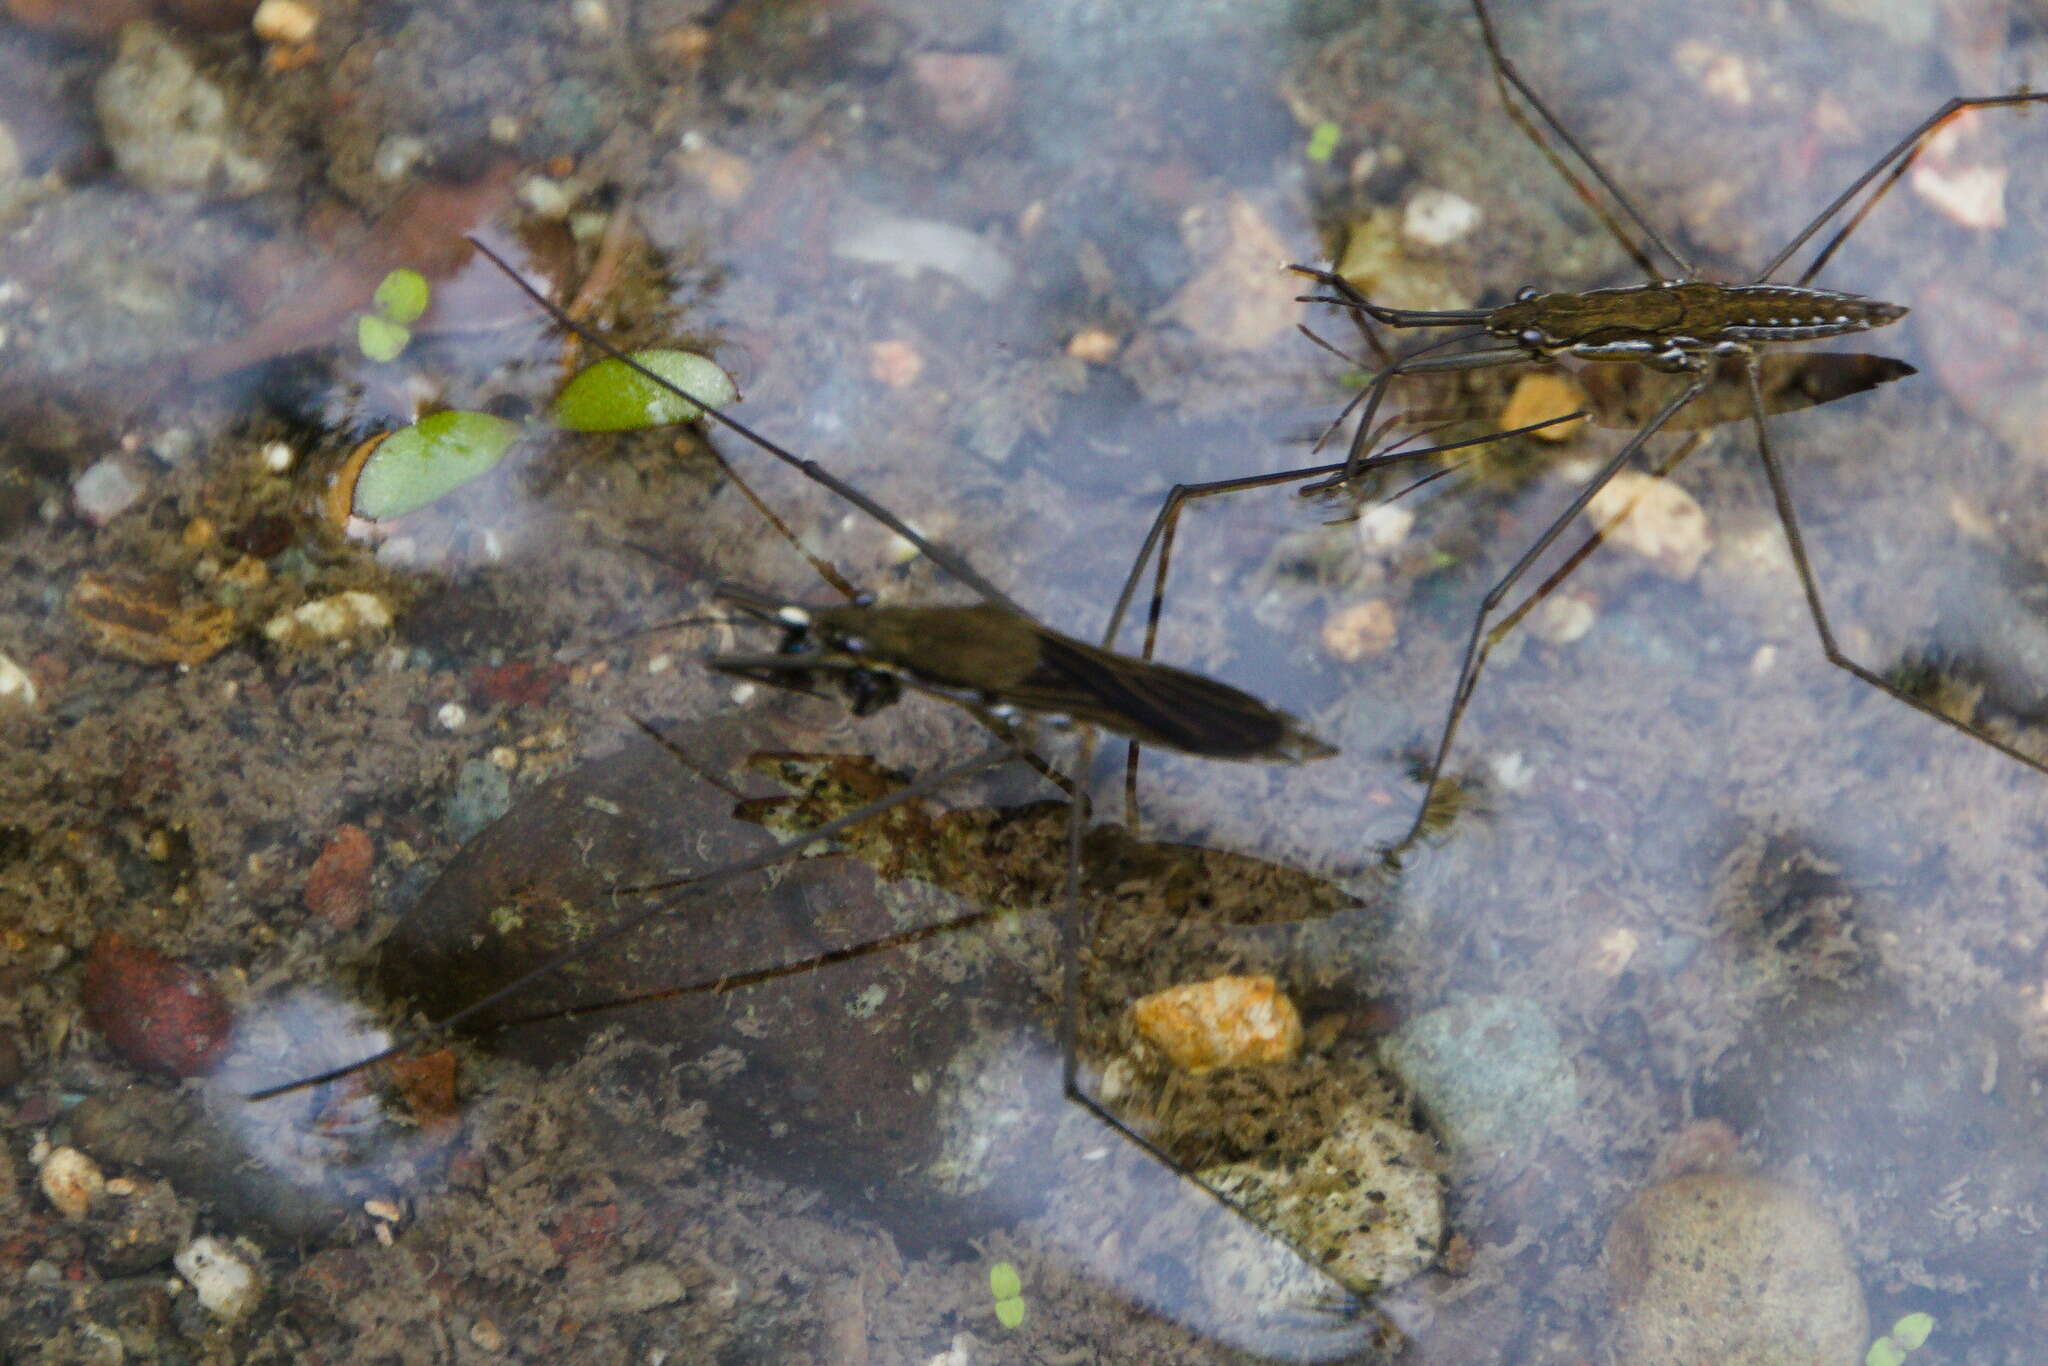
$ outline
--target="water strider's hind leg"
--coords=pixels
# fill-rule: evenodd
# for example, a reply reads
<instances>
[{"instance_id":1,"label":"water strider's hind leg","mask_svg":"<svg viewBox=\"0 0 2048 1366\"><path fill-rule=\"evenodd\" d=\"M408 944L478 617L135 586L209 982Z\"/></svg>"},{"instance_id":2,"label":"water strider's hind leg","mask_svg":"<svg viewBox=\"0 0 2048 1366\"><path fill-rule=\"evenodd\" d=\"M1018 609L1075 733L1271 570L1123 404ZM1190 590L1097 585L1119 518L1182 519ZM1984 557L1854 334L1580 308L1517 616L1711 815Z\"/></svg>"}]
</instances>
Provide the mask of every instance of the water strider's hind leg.
<instances>
[{"instance_id":1,"label":"water strider's hind leg","mask_svg":"<svg viewBox=\"0 0 2048 1366\"><path fill-rule=\"evenodd\" d=\"M1593 176L1613 201L1675 269L1677 277L1688 278L1696 273L1692 264L1678 253L1585 147L1554 114L1504 54L1484 0L1472 0L1506 113L1586 204L1652 282L1671 275L1657 266L1640 244L1625 231L1599 199L1569 167L1506 92L1511 86L1551 131Z\"/></svg>"},{"instance_id":2,"label":"water strider's hind leg","mask_svg":"<svg viewBox=\"0 0 2048 1366\"><path fill-rule=\"evenodd\" d=\"M1985 731L1934 706L1848 656L1839 645L1824 604L1782 468L1769 437L1758 370L1753 358L1747 370L1758 451L1805 599L1825 657L1848 674L1908 706L2037 771L2048 775L2048 764Z\"/></svg>"},{"instance_id":3,"label":"water strider's hind leg","mask_svg":"<svg viewBox=\"0 0 2048 1366\"><path fill-rule=\"evenodd\" d=\"M1927 142L1945 121L1969 109L2002 107L2048 101L2048 92L2022 92L1999 96L1953 97L1920 123L1839 194L1783 247L1755 278L1757 283L1768 281L1782 265L1889 166L1889 173L1842 227L1835 232L1797 279L1799 286L1809 285L1853 232L1914 164Z\"/></svg>"}]
</instances>

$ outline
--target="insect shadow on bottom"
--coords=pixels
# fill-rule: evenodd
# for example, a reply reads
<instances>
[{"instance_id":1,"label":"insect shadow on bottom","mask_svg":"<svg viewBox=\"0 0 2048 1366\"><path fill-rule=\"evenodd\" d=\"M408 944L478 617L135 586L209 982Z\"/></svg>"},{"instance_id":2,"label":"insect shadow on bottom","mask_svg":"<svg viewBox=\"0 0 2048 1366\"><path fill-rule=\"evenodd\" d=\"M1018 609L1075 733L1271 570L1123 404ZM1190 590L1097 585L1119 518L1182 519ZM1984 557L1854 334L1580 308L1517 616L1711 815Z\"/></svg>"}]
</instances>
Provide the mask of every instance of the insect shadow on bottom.
<instances>
[{"instance_id":1,"label":"insect shadow on bottom","mask_svg":"<svg viewBox=\"0 0 2048 1366\"><path fill-rule=\"evenodd\" d=\"M1595 213L1646 276L1644 283L1574 292L1546 292L1529 285L1498 308L1419 310L1378 305L1332 269L1292 267L1327 290L1303 301L1333 305L1391 329L1447 329L1451 334L1381 367L1345 411L1361 414L1345 462L1337 471L1300 470L1175 490L1161 510L1123 592L1127 603L1156 544L1162 572L1178 510L1188 497L1307 478L1302 494L1341 492L1364 497L1383 403L1395 378L1577 360L1595 368L1627 366L1665 378L1675 386L1486 592L1466 638L1443 724L1419 776L1422 789L1410 826L1382 853L1394 866L1429 832L1453 741L1488 655L1519 619L1592 550L1613 524L1601 528L1522 602L1502 615L1503 604L1570 525L1658 433L1699 424L1687 413L1710 389L1719 370L1737 367L1758 454L1824 657L1855 679L2029 767L2048 774L2048 764L1847 655L1828 616L1766 416L1789 405L1765 396L1771 349L1867 331L1895 323L1909 311L1902 305L1816 286L1812 282L1948 121L1967 111L2048 102L2048 91L1951 97L1847 185L1746 283L1706 282L1555 115L1504 54L1486 0L1472 2L1500 96L1510 116ZM1843 220L1791 281L1774 280L1791 258L1838 219ZM1600 199L1544 136L1544 128L1595 180L1607 199ZM1636 227L1640 240L1615 219L1614 209ZM1888 379L1911 369L1894 362Z\"/></svg>"},{"instance_id":2,"label":"insect shadow on bottom","mask_svg":"<svg viewBox=\"0 0 2048 1366\"><path fill-rule=\"evenodd\" d=\"M801 853L966 778L1028 755L1031 722L1073 723L1082 731L1075 774L1086 776L1098 726L1137 744L1159 745L1198 757L1261 763L1302 763L1336 753L1292 717L1227 684L1194 672L1119 653L1054 631L1025 613L967 563L820 466L781 447L714 407L706 415L888 526L984 599L972 606L882 606L866 598L814 607L739 585L721 585L714 593L728 608L782 633L773 651L715 656L711 667L754 681L841 699L859 716L895 703L905 690L929 693L967 708L1002 737L996 747L917 779L880 799L749 855L703 872L615 889L616 895L652 898L601 931L568 945L485 996L357 1062L251 1092L254 1101L335 1080L450 1033L537 982L701 896ZM1088 814L1085 792L1073 791L1067 816L1065 885L1060 916L1059 1027L1061 1083L1065 1096L1177 1173L1184 1168L1082 1086L1077 1033L1083 950L1089 932L1081 908L1081 855ZM662 993L721 993L957 929L955 921ZM1352 1288L1326 1278L1316 1309L1334 1314L1331 1324L1358 1322L1365 1307ZM1416 461L1500 438L1490 436L1444 446L1367 456L1374 467ZM557 322L576 326L480 242L477 248L511 274ZM667 389L675 386L579 327L588 341ZM1226 1195L1190 1177L1213 1198L1280 1241ZM1297 1250L1303 1268L1318 1264Z\"/></svg>"}]
</instances>

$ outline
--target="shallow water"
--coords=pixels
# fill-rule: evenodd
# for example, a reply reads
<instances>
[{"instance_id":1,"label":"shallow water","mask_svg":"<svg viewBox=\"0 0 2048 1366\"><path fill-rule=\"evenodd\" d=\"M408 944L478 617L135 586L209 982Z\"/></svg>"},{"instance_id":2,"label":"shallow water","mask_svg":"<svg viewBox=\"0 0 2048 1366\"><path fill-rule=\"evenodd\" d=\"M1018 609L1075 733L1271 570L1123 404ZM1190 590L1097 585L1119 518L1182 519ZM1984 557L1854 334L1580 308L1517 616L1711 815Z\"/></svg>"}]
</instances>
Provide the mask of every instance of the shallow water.
<instances>
[{"instance_id":1,"label":"shallow water","mask_svg":"<svg viewBox=\"0 0 2048 1366\"><path fill-rule=\"evenodd\" d=\"M486 478L370 542L343 541L315 506L354 437L418 405L544 404L562 374L561 343L486 267L436 277L446 315L398 363L352 354L348 282L419 263L469 230L516 251L632 342L707 345L736 373L739 415L881 499L1061 630L1093 637L1172 483L1304 464L1348 390L1296 321L1349 348L1345 319L1300 308L1275 267L1323 260L1366 218L1383 231L1424 191L1450 191L1480 217L1447 244L1408 242L1382 282L1403 304L1449 307L1635 278L1625 256L1503 114L1463 6L327 5L313 50L283 59L241 33L166 41L229 92L238 148L267 188L234 198L234 167L168 189L108 164L92 84L113 45L5 30L1 112L23 155L1 248L11 573L0 643L38 697L7 721L0 950L21 1074L4 1097L27 1211L4 1331L81 1358L141 1301L130 1356L392 1360L1238 1361L1368 1354L1393 1324L1412 1360L1597 1360L1612 1323L1602 1241L1622 1206L1663 1174L1718 1161L1804 1190L1842 1229L1874 1334L1914 1309L1951 1361L2019 1362L2038 1331L2045 778L1899 706L1821 658L1755 455L1741 426L1719 427L1676 476L1700 500L1714 548L1686 581L1613 546L1561 589L1592 618L1578 638L1511 636L1482 681L1452 757L1473 798L1397 883L1362 876L1417 794L1409 755L1434 741L1463 633L1487 586L1568 499L1618 434L1598 431L1477 484L1441 480L1397 545L1363 549L1357 529L1281 486L1190 511L1175 549L1161 658L1212 673L1308 720L1344 753L1290 770L1146 756L1143 837L1265 859L1301 874L1261 917L1290 923L1337 881L1359 904L1303 922L1208 933L1105 926L1083 1021L1100 1070L1129 994L1227 968L1269 968L1298 996L1309 1060L1269 1081L1135 1088L1203 1161L1313 1138L1333 1094L1407 1106L1374 1059L1380 1040L1436 1009L1493 997L1530 1002L1556 1031L1571 1099L1507 1141L1434 1156L1456 1241L1434 1267L1348 1318L1320 1308L1286 1248L1241 1248L1240 1223L1058 1093L1056 807L961 835L966 854L880 883L849 858L705 901L702 915L592 971L567 1001L747 970L992 904L1016 914L816 974L461 1046L460 1115L355 1097L238 1102L249 1079L320 1069L372 1048L396 988L433 1010L513 970L491 957L565 907L574 929L609 913L607 887L705 863L765 838L727 815L732 797L654 747L628 717L681 728L677 742L723 782L753 749L856 752L909 772L986 742L951 710L917 701L855 722L834 706L739 688L698 666L704 630L652 637L646 626L700 613L713 580L828 598L690 437L547 435ZM1848 349L1896 355L1920 373L1862 396L1772 420L1843 645L1879 670L1931 660L1949 694L2032 753L2043 662L2041 470L2048 459L2048 316L2037 301L2048 123L1997 113L1960 157L2011 170L2002 229L1949 222L1910 182L1861 227L1820 283L1909 304L1913 313ZM2048 34L1964 7L1888 25L1565 0L1503 5L1502 38L1525 74L1707 276L1752 271L1828 197L1955 88L2010 89L2048 58ZM248 1238L269 1289L258 1309L224 1331L106 1253L120 1196L85 1221L61 1219L32 1187L38 1143L75 1143L115 1174L166 1184L203 1232ZM240 1032L212 1083L149 1080L79 1022L78 978L96 933L112 929L203 970L235 1005ZM963 598L929 563L904 564L886 532L722 434L710 441L819 552L891 600ZM225 646L186 667L118 659L75 603L87 574L168 576L148 591ZM306 602L360 589L391 605L390 630L293 649L262 627ZM374 850L365 913L348 925L306 906L308 871L345 823ZM1332 614L1383 600L1399 625L1389 651L1355 663L1322 639ZM1222 875L1159 853L1125 851L1125 900ZM1017 809L1051 791L1004 776L954 796L960 810ZM1007 1330L991 1303L988 1266L1022 1271L1024 1326ZM1489 414L1509 380L1483 376L1456 392ZM1327 161L1306 155L1313 125L1333 124Z\"/></svg>"}]
</instances>

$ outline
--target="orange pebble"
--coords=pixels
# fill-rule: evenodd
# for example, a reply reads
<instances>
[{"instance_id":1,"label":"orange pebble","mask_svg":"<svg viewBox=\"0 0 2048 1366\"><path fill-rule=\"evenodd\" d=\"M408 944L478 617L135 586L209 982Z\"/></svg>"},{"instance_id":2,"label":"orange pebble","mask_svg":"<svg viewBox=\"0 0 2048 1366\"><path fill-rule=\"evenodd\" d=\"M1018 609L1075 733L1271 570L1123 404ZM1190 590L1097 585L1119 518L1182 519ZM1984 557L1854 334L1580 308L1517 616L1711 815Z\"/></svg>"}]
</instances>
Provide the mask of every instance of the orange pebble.
<instances>
[{"instance_id":1,"label":"orange pebble","mask_svg":"<svg viewBox=\"0 0 2048 1366\"><path fill-rule=\"evenodd\" d=\"M1298 1011L1271 976L1226 976L1164 990L1139 999L1132 1008L1137 1031L1182 1069L1198 1073L1222 1067L1291 1060L1300 1047L1302 1027Z\"/></svg>"}]
</instances>

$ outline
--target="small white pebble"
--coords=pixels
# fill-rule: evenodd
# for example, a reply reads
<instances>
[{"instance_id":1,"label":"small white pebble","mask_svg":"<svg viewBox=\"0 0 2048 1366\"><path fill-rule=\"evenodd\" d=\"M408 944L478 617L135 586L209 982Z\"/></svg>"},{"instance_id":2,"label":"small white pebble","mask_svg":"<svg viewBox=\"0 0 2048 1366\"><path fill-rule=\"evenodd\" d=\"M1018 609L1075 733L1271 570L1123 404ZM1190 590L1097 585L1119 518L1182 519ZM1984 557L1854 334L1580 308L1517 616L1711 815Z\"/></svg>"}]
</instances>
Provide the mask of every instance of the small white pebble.
<instances>
[{"instance_id":1,"label":"small white pebble","mask_svg":"<svg viewBox=\"0 0 2048 1366\"><path fill-rule=\"evenodd\" d=\"M261 451L261 458L266 469L272 473L281 474L288 472L294 464L295 454L289 444L279 441L266 444Z\"/></svg>"},{"instance_id":2,"label":"small white pebble","mask_svg":"<svg viewBox=\"0 0 2048 1366\"><path fill-rule=\"evenodd\" d=\"M426 141L414 135L400 134L386 137L379 145L373 156L373 170L379 178L388 182L403 180L429 150Z\"/></svg>"},{"instance_id":3,"label":"small white pebble","mask_svg":"<svg viewBox=\"0 0 2048 1366\"><path fill-rule=\"evenodd\" d=\"M1748 665L1748 672L1752 678L1762 678L1774 668L1778 654L1778 646L1766 644L1759 647L1753 655Z\"/></svg>"},{"instance_id":4,"label":"small white pebble","mask_svg":"<svg viewBox=\"0 0 2048 1366\"><path fill-rule=\"evenodd\" d=\"M729 693L729 700L736 705L743 705L751 701L757 692L757 684L743 682L732 688Z\"/></svg>"},{"instance_id":5,"label":"small white pebble","mask_svg":"<svg viewBox=\"0 0 2048 1366\"><path fill-rule=\"evenodd\" d=\"M520 121L512 115L503 113L492 116L487 125L489 137L495 143L502 146L512 146L520 140L523 131Z\"/></svg>"},{"instance_id":6,"label":"small white pebble","mask_svg":"<svg viewBox=\"0 0 2048 1366\"><path fill-rule=\"evenodd\" d=\"M186 1245L173 1258L174 1267L196 1291L202 1305L219 1319L231 1323L243 1318L260 1300L263 1291L256 1270L233 1246L216 1237L201 1237Z\"/></svg>"},{"instance_id":7,"label":"small white pebble","mask_svg":"<svg viewBox=\"0 0 2048 1366\"><path fill-rule=\"evenodd\" d=\"M74 504L80 515L96 526L103 526L135 503L142 495L142 487L122 458L115 456L97 461L76 478L71 491Z\"/></svg>"},{"instance_id":8,"label":"small white pebble","mask_svg":"<svg viewBox=\"0 0 2048 1366\"><path fill-rule=\"evenodd\" d=\"M1602 934L1596 944L1590 963L1594 972L1603 977L1616 978L1626 969L1640 947L1640 937L1628 927L1615 927Z\"/></svg>"},{"instance_id":9,"label":"small white pebble","mask_svg":"<svg viewBox=\"0 0 2048 1366\"><path fill-rule=\"evenodd\" d=\"M177 466L190 457L198 446L197 436L190 427L175 426L165 430L149 443L149 450L154 457L167 466Z\"/></svg>"},{"instance_id":10,"label":"small white pebble","mask_svg":"<svg viewBox=\"0 0 2048 1366\"><path fill-rule=\"evenodd\" d=\"M135 1194L138 1188L132 1180L124 1177L118 1177L106 1180L104 1188L107 1194L119 1197L126 1197Z\"/></svg>"},{"instance_id":11,"label":"small white pebble","mask_svg":"<svg viewBox=\"0 0 2048 1366\"><path fill-rule=\"evenodd\" d=\"M2006 168L1990 166L1963 166L1948 168L1916 166L1912 173L1912 184L1916 193L1953 221L1963 226L1981 230L2004 228L2007 220L2005 194L2009 173Z\"/></svg>"},{"instance_id":12,"label":"small white pebble","mask_svg":"<svg viewBox=\"0 0 2048 1366\"><path fill-rule=\"evenodd\" d=\"M38 699L38 691L30 674L10 657L0 652L0 702L25 707L33 707Z\"/></svg>"},{"instance_id":13,"label":"small white pebble","mask_svg":"<svg viewBox=\"0 0 2048 1366\"><path fill-rule=\"evenodd\" d=\"M649 658L646 665L646 672L650 675L657 675L669 671L674 665L673 655L662 653Z\"/></svg>"},{"instance_id":14,"label":"small white pebble","mask_svg":"<svg viewBox=\"0 0 2048 1366\"><path fill-rule=\"evenodd\" d=\"M574 22L587 36L598 37L607 34L612 28L612 16L604 0L574 0L571 11Z\"/></svg>"},{"instance_id":15,"label":"small white pebble","mask_svg":"<svg viewBox=\"0 0 2048 1366\"><path fill-rule=\"evenodd\" d=\"M299 646L385 629L392 624L392 613L380 597L362 590L346 590L340 593L303 604L289 613L282 613L266 622L262 630L266 638L282 645Z\"/></svg>"},{"instance_id":16,"label":"small white pebble","mask_svg":"<svg viewBox=\"0 0 2048 1366\"><path fill-rule=\"evenodd\" d=\"M468 1336L473 1345L483 1351L494 1354L503 1351L506 1345L506 1340L503 1334L490 1319L477 1319L471 1326L468 1332Z\"/></svg>"},{"instance_id":17,"label":"small white pebble","mask_svg":"<svg viewBox=\"0 0 2048 1366\"><path fill-rule=\"evenodd\" d=\"M1398 631L1398 620L1393 606L1383 599L1376 598L1339 609L1328 616L1321 629L1321 639L1326 652L1340 661L1354 663L1381 655L1394 644Z\"/></svg>"},{"instance_id":18,"label":"small white pebble","mask_svg":"<svg viewBox=\"0 0 2048 1366\"><path fill-rule=\"evenodd\" d=\"M1552 594L1539 603L1531 616L1529 627L1541 640L1554 645L1573 644L1588 634L1597 620L1597 607L1589 594L1566 591Z\"/></svg>"},{"instance_id":19,"label":"small white pebble","mask_svg":"<svg viewBox=\"0 0 2048 1366\"><path fill-rule=\"evenodd\" d=\"M106 1180L98 1166L87 1154L69 1146L52 1149L40 1166L39 1185L52 1206L69 1219L83 1218L104 1189Z\"/></svg>"},{"instance_id":20,"label":"small white pebble","mask_svg":"<svg viewBox=\"0 0 2048 1366\"><path fill-rule=\"evenodd\" d=\"M915 560L923 553L914 543L900 534L893 534L885 552L886 561L893 566L899 566Z\"/></svg>"},{"instance_id":21,"label":"small white pebble","mask_svg":"<svg viewBox=\"0 0 2048 1366\"><path fill-rule=\"evenodd\" d=\"M466 710L460 703L449 702L442 705L436 712L436 722L449 731L459 730L468 719Z\"/></svg>"},{"instance_id":22,"label":"small white pebble","mask_svg":"<svg viewBox=\"0 0 2048 1366\"><path fill-rule=\"evenodd\" d=\"M1510 752L1493 757L1490 768L1494 782L1503 792L1518 793L1527 790L1535 775L1535 767L1519 752Z\"/></svg>"},{"instance_id":23,"label":"small white pebble","mask_svg":"<svg viewBox=\"0 0 2048 1366\"><path fill-rule=\"evenodd\" d=\"M1383 552L1397 548L1407 540L1416 519L1414 513L1400 504L1382 503L1362 512L1355 525L1360 547L1368 552Z\"/></svg>"},{"instance_id":24,"label":"small white pebble","mask_svg":"<svg viewBox=\"0 0 2048 1366\"><path fill-rule=\"evenodd\" d=\"M1482 216L1478 207L1470 201L1450 191L1437 188L1424 188L1411 197L1403 212L1402 233L1410 242L1429 247L1441 247L1457 241L1472 232L1479 224Z\"/></svg>"},{"instance_id":25,"label":"small white pebble","mask_svg":"<svg viewBox=\"0 0 2048 1366\"><path fill-rule=\"evenodd\" d=\"M518 764L518 753L509 746L498 746L491 749L486 757L489 762L507 772L515 770Z\"/></svg>"},{"instance_id":26,"label":"small white pebble","mask_svg":"<svg viewBox=\"0 0 2048 1366\"><path fill-rule=\"evenodd\" d=\"M1681 582L1693 578L1712 543L1705 514L1697 500L1679 484L1641 471L1623 470L1596 494L1585 510L1590 522L1604 530L1609 542L1650 560L1662 574Z\"/></svg>"},{"instance_id":27,"label":"small white pebble","mask_svg":"<svg viewBox=\"0 0 2048 1366\"><path fill-rule=\"evenodd\" d=\"M1678 44L1673 52L1673 64L1693 78L1704 92L1735 108L1745 108L1754 103L1754 87L1748 65L1739 55L1696 39L1689 39Z\"/></svg>"},{"instance_id":28,"label":"small white pebble","mask_svg":"<svg viewBox=\"0 0 2048 1366\"><path fill-rule=\"evenodd\" d=\"M301 0L262 0L251 17L252 28L257 36L267 42L301 44L310 40L318 28L320 16L318 10Z\"/></svg>"},{"instance_id":29,"label":"small white pebble","mask_svg":"<svg viewBox=\"0 0 2048 1366\"><path fill-rule=\"evenodd\" d=\"M394 1223L402 1219L402 1211L398 1205L388 1200L374 1198L364 1201L362 1208L367 1214L376 1219Z\"/></svg>"},{"instance_id":30,"label":"small white pebble","mask_svg":"<svg viewBox=\"0 0 2048 1366\"><path fill-rule=\"evenodd\" d=\"M528 178L519 188L517 194L518 200L539 217L558 220L566 216L572 204L571 196L558 182L544 177L536 176Z\"/></svg>"}]
</instances>

